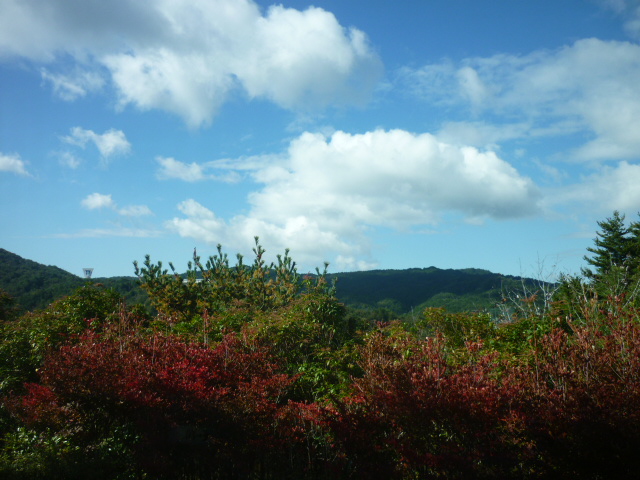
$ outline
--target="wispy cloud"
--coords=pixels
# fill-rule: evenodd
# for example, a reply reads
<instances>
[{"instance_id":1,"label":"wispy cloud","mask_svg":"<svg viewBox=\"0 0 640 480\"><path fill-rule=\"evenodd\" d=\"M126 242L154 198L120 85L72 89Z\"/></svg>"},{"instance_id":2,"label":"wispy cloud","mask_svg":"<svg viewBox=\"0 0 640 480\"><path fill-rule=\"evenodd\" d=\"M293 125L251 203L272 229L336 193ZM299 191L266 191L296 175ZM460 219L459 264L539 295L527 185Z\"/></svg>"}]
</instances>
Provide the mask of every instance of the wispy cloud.
<instances>
[{"instance_id":1,"label":"wispy cloud","mask_svg":"<svg viewBox=\"0 0 640 480\"><path fill-rule=\"evenodd\" d=\"M119 214L124 216L133 217L148 216L153 215L153 213L148 206L144 205L130 205L125 207L124 207L117 210Z\"/></svg>"},{"instance_id":2,"label":"wispy cloud","mask_svg":"<svg viewBox=\"0 0 640 480\"><path fill-rule=\"evenodd\" d=\"M82 164L81 159L72 153L68 151L64 151L62 152L58 152L55 154L58 158L60 164L71 169L76 169Z\"/></svg>"},{"instance_id":3,"label":"wispy cloud","mask_svg":"<svg viewBox=\"0 0 640 480\"><path fill-rule=\"evenodd\" d=\"M491 125L493 138L511 138L582 133L592 139L568 154L577 159L592 161L637 158L640 150L640 73L640 45L628 42L608 41L592 38L577 41L573 44L553 51L536 51L524 56L502 55L429 65L416 69L403 69L398 82L424 101L436 103L445 102L450 106L468 107L475 117L474 124L462 121L458 122L458 131L465 136L472 128L461 129L461 125Z\"/></svg>"},{"instance_id":4,"label":"wispy cloud","mask_svg":"<svg viewBox=\"0 0 640 480\"><path fill-rule=\"evenodd\" d=\"M232 183L239 181L242 177L236 172L232 172L221 170L216 162L210 162L203 164L193 162L189 164L179 161L171 157L164 157L158 156L156 160L160 167L156 174L157 178L162 180L175 179L190 182L196 182L206 180L214 180ZM215 174L206 172L211 170L223 171L224 173Z\"/></svg>"},{"instance_id":5,"label":"wispy cloud","mask_svg":"<svg viewBox=\"0 0 640 480\"><path fill-rule=\"evenodd\" d=\"M50 238L60 238L64 239L75 238L90 238L113 237L147 238L159 237L163 235L163 231L152 229L142 229L122 227L114 227L116 228L98 229L85 229L75 233L66 233L50 235Z\"/></svg>"},{"instance_id":6,"label":"wispy cloud","mask_svg":"<svg viewBox=\"0 0 640 480\"><path fill-rule=\"evenodd\" d=\"M105 208L111 210L116 211L119 215L131 217L148 216L154 214L147 205L131 205L120 208L117 205L113 200L111 194L92 193L86 197L81 202L81 206L89 210L97 210Z\"/></svg>"},{"instance_id":7,"label":"wispy cloud","mask_svg":"<svg viewBox=\"0 0 640 480\"><path fill-rule=\"evenodd\" d=\"M624 26L625 30L629 36L635 39L640 39L640 1L636 0L599 0L599 3L608 9L612 10L624 19Z\"/></svg>"},{"instance_id":8,"label":"wispy cloud","mask_svg":"<svg viewBox=\"0 0 640 480\"><path fill-rule=\"evenodd\" d=\"M128 154L131 150L131 145L126 138L125 133L119 130L111 129L102 134L97 134L91 130L84 129L80 127L72 127L70 135L61 138L63 142L82 148L86 147L87 143L93 143L96 147L105 161L115 156Z\"/></svg>"},{"instance_id":9,"label":"wispy cloud","mask_svg":"<svg viewBox=\"0 0 640 480\"><path fill-rule=\"evenodd\" d=\"M631 164L624 161L615 166L604 165L592 174L573 184L556 189L546 198L545 202L553 206L557 205L576 204L586 210L598 212L603 216L614 210L629 212L637 211L640 204L640 165Z\"/></svg>"},{"instance_id":10,"label":"wispy cloud","mask_svg":"<svg viewBox=\"0 0 640 480\"><path fill-rule=\"evenodd\" d=\"M67 74L57 73L53 73L45 68L41 68L41 76L44 81L51 84L54 92L57 96L66 101L72 101L85 96L89 93L100 90L105 84L104 78L97 71L90 71L77 68L71 73Z\"/></svg>"}]
</instances>

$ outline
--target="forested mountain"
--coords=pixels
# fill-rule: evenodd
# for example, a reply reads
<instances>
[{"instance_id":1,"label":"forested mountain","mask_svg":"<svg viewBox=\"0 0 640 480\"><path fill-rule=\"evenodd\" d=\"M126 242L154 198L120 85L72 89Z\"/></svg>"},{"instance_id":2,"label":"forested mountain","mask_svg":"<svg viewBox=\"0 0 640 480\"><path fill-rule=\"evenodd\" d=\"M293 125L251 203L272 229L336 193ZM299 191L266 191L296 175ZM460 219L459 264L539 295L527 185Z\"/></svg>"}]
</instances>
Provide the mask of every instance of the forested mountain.
<instances>
[{"instance_id":1,"label":"forested mountain","mask_svg":"<svg viewBox=\"0 0 640 480\"><path fill-rule=\"evenodd\" d=\"M337 295L345 304L355 307L384 308L396 313L404 313L426 307L446 307L451 311L464 311L489 309L502 299L505 293L522 290L522 279L515 277L502 275L479 269L440 269L432 266L428 268L417 268L401 270L376 270L335 274L328 277L337 277ZM532 285L534 280L524 279L526 285Z\"/></svg>"},{"instance_id":2,"label":"forested mountain","mask_svg":"<svg viewBox=\"0 0 640 480\"><path fill-rule=\"evenodd\" d=\"M26 311L46 306L54 300L70 293L83 284L83 280L79 277L54 266L46 266L30 260L25 259L6 250L0 248L0 289L4 290L15 299L19 310Z\"/></svg>"},{"instance_id":3,"label":"forested mountain","mask_svg":"<svg viewBox=\"0 0 640 480\"><path fill-rule=\"evenodd\" d=\"M0 290L4 290L14 299L19 313L44 308L55 300L70 294L87 282L85 279L54 266L47 266L21 257L4 249L0 249ZM147 295L139 289L136 277L113 277L111 278L98 278L91 280L96 283L103 283L106 287L113 288L125 298L128 303L144 303Z\"/></svg>"},{"instance_id":4,"label":"forested mountain","mask_svg":"<svg viewBox=\"0 0 640 480\"><path fill-rule=\"evenodd\" d=\"M474 269L440 269L432 266L428 268L418 268L402 270L379 270L337 273L328 275L329 280L337 279L337 297L348 306L376 311L383 310L391 314L402 314L428 307L444 307L453 312L490 309L501 299L505 292L522 290L522 280L516 277L499 275L486 270ZM86 280L54 266L46 266L0 249L0 288L15 298L19 311L26 311L43 308L56 299L69 294L84 284ZM119 292L130 303L146 303L146 295L139 287L136 277L93 278L95 283L101 283ZM525 279L525 283L530 285L533 280Z\"/></svg>"}]
</instances>

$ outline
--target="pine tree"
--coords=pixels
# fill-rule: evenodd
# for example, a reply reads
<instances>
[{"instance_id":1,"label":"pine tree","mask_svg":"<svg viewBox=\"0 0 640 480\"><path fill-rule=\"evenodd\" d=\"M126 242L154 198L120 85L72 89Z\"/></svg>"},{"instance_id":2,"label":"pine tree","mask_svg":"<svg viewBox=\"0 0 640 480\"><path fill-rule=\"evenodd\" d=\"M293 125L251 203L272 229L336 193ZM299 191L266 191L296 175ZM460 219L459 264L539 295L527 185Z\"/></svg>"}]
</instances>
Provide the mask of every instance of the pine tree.
<instances>
[{"instance_id":1,"label":"pine tree","mask_svg":"<svg viewBox=\"0 0 640 480\"><path fill-rule=\"evenodd\" d=\"M584 256L584 260L595 269L583 268L582 272L584 276L593 281L597 281L614 270L626 267L630 256L633 243L629 237L630 229L625 226L625 215L615 210L613 216L597 223L602 230L597 232L597 236L594 240L595 247L589 247L586 249L594 255L592 257ZM635 230L640 231L640 226L636 221Z\"/></svg>"},{"instance_id":2,"label":"pine tree","mask_svg":"<svg viewBox=\"0 0 640 480\"><path fill-rule=\"evenodd\" d=\"M640 220L631 223L629 227L629 243L627 255L628 255L627 261L629 265L629 269L636 275L640 275ZM640 217L640 213L638 213L639 219Z\"/></svg>"}]
</instances>

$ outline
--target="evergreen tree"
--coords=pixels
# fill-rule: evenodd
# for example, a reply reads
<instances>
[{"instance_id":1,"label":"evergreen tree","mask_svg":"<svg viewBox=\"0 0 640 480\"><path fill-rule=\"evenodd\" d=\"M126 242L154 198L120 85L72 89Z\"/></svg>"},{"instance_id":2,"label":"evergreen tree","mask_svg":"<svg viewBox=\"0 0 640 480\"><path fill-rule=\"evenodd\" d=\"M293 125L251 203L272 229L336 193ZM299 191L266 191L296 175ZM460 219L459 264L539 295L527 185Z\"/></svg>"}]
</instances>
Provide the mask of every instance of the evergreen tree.
<instances>
[{"instance_id":1,"label":"evergreen tree","mask_svg":"<svg viewBox=\"0 0 640 480\"><path fill-rule=\"evenodd\" d=\"M615 210L613 216L597 223L602 230L597 232L597 237L594 239L595 247L589 247L586 249L594 255L592 257L584 256L584 260L595 269L583 268L582 272L585 277L593 281L597 281L602 278L613 270L625 267L630 253L630 248L632 243L629 236L630 230L625 224L625 215Z\"/></svg>"},{"instance_id":2,"label":"evergreen tree","mask_svg":"<svg viewBox=\"0 0 640 480\"><path fill-rule=\"evenodd\" d=\"M631 223L629 227L629 235L628 260L629 268L635 276L640 276L640 220ZM640 213L638 215L640 219Z\"/></svg>"},{"instance_id":3,"label":"evergreen tree","mask_svg":"<svg viewBox=\"0 0 640 480\"><path fill-rule=\"evenodd\" d=\"M14 298L6 292L0 288L0 322L7 321L13 319L16 315L16 311Z\"/></svg>"},{"instance_id":4,"label":"evergreen tree","mask_svg":"<svg viewBox=\"0 0 640 480\"><path fill-rule=\"evenodd\" d=\"M629 301L636 302L640 297L640 221L631 222L628 228L625 223L625 216L615 210L612 217L598 223L601 229L594 240L595 246L587 249L592 255L591 257L585 256L584 258L592 268L582 268L582 274L589 280L594 292L601 298L614 297L625 298Z\"/></svg>"}]
</instances>

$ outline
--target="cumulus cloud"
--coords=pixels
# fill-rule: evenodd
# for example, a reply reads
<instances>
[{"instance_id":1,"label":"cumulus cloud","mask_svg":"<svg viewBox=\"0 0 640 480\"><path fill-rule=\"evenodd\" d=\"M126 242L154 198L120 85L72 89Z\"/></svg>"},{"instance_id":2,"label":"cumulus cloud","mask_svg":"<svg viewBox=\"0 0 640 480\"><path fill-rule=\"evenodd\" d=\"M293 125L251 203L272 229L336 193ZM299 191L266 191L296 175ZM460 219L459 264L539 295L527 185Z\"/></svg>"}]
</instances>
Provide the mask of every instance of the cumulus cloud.
<instances>
[{"instance_id":1,"label":"cumulus cloud","mask_svg":"<svg viewBox=\"0 0 640 480\"><path fill-rule=\"evenodd\" d=\"M153 214L149 207L145 205L130 205L119 209L117 205L113 200L111 194L101 194L96 192L89 195L81 201L81 205L85 208L89 210L103 209L104 208L116 211L119 215L131 217L135 217L153 215Z\"/></svg>"},{"instance_id":2,"label":"cumulus cloud","mask_svg":"<svg viewBox=\"0 0 640 480\"><path fill-rule=\"evenodd\" d=\"M23 176L30 176L29 172L27 171L25 162L21 159L20 155L16 154L4 154L0 152L0 172L8 172L17 174Z\"/></svg>"},{"instance_id":3,"label":"cumulus cloud","mask_svg":"<svg viewBox=\"0 0 640 480\"><path fill-rule=\"evenodd\" d=\"M362 30L342 27L333 14L320 8L310 7L302 11L275 5L262 12L255 2L248 0L166 0L160 2L140 2L136 0L115 0L111 2L51 0L45 6L32 2L6 0L0 4L0 56L25 57L49 65L41 71L44 78L63 99L72 100L102 88L105 77L109 78L117 93L120 107L132 105L142 110L159 109L179 115L193 128L208 123L233 89L240 88L251 98L265 98L284 108L297 110L363 102L373 89L381 73L381 63ZM73 58L78 66L67 70L57 59L65 56Z\"/></svg>"},{"instance_id":4,"label":"cumulus cloud","mask_svg":"<svg viewBox=\"0 0 640 480\"><path fill-rule=\"evenodd\" d=\"M73 127L69 136L62 137L63 142L83 148L90 142L94 144L100 153L103 159L108 159L113 156L122 155L129 153L131 149L131 145L126 138L125 133L119 130L111 129L102 134L97 134L91 130L87 130L80 127Z\"/></svg>"},{"instance_id":5,"label":"cumulus cloud","mask_svg":"<svg viewBox=\"0 0 640 480\"><path fill-rule=\"evenodd\" d=\"M509 164L490 151L481 151L473 147L448 145L431 134L415 134L403 130L377 131L356 135L338 131L330 137L306 132L291 142L287 151L277 163L271 156L268 163L250 159L249 166L240 159L234 162L222 162L217 166L232 169L250 169L253 179L263 187L249 195L250 212L226 221L192 198L179 205L183 217L171 220L167 225L181 235L213 243L222 242L238 244L257 235L280 248L290 247L299 255L319 261L318 252L331 252L345 264L356 265L365 258L369 249L368 231L376 227L406 229L436 224L446 212L458 213L473 222L488 218L501 219L516 218L534 214L538 211L539 191L531 180L521 175Z\"/></svg>"},{"instance_id":6,"label":"cumulus cloud","mask_svg":"<svg viewBox=\"0 0 640 480\"><path fill-rule=\"evenodd\" d=\"M85 198L81 201L81 205L88 210L92 210L106 208L113 208L115 205L112 199L112 195L106 195L98 193L92 193Z\"/></svg>"},{"instance_id":7,"label":"cumulus cloud","mask_svg":"<svg viewBox=\"0 0 640 480\"><path fill-rule=\"evenodd\" d=\"M443 102L470 106L476 114L496 114L516 120L517 124L506 124L507 137L525 123L530 127L521 135L560 135L581 132L592 138L572 153L574 157L585 160L636 159L640 150L640 86L640 45L628 42L606 41L592 38L580 40L571 45L552 51L539 51L523 56L501 55L485 58L468 58L456 64L450 61L440 64L428 65L416 70L402 70L400 82L406 82L413 93L431 102Z\"/></svg>"},{"instance_id":8,"label":"cumulus cloud","mask_svg":"<svg viewBox=\"0 0 640 480\"><path fill-rule=\"evenodd\" d=\"M163 179L178 179L190 182L200 181L206 178L201 165L195 163L187 164L176 160L170 157L157 157L156 160L160 165L160 169L157 173L158 178Z\"/></svg>"}]
</instances>

